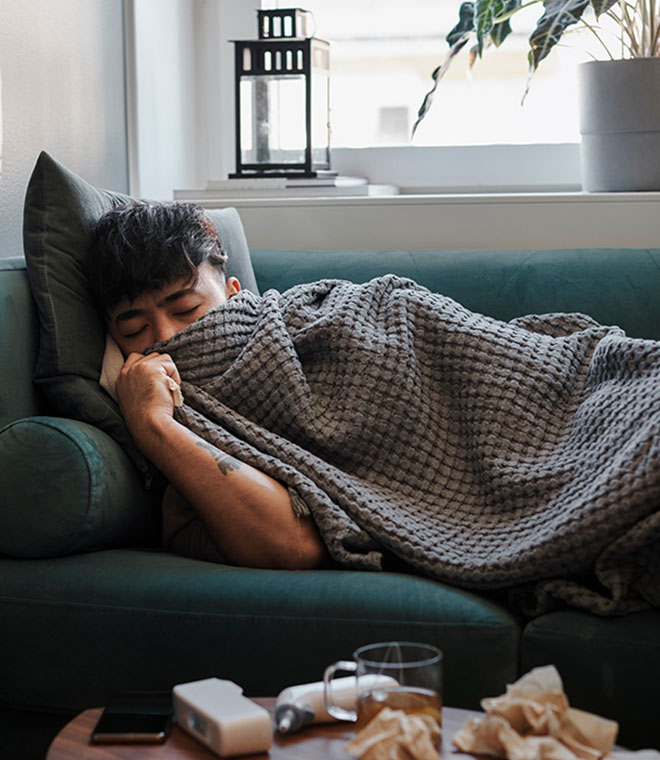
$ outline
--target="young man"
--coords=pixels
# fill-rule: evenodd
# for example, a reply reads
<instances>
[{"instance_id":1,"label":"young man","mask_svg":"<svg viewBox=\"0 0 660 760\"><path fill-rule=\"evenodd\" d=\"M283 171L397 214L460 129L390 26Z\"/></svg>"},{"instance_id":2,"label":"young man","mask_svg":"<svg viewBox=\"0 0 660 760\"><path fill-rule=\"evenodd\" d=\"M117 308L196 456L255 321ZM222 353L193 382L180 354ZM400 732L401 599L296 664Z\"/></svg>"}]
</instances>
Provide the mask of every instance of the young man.
<instances>
[{"instance_id":1,"label":"young man","mask_svg":"<svg viewBox=\"0 0 660 760\"><path fill-rule=\"evenodd\" d=\"M98 223L91 248L89 277L92 293L105 318L108 331L126 358L115 387L121 412L138 448L163 474L169 482L164 499L164 522L173 514L181 514L191 504L216 547L227 561L239 565L264 568L307 569L322 565L327 555L312 518L295 515L288 491L281 483L212 446L175 421L172 382L180 383L177 367L166 353L143 353L150 345L168 339L212 309L220 306L240 292L238 279L226 276L226 256L213 225L200 207L189 204L152 205L136 204L109 211Z\"/></svg>"}]
</instances>

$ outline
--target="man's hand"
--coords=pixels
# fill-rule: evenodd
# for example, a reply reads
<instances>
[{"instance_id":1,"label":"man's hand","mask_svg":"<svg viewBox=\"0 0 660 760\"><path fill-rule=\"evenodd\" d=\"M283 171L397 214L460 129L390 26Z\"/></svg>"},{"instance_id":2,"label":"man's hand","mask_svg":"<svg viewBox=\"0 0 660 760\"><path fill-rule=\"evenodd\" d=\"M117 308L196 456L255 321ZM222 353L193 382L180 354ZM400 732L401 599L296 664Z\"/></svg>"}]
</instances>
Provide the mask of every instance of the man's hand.
<instances>
[{"instance_id":1,"label":"man's hand","mask_svg":"<svg viewBox=\"0 0 660 760\"><path fill-rule=\"evenodd\" d=\"M165 421L172 418L174 406L173 396L169 383L172 378L178 385L181 381L175 364L169 355L154 353L147 355L131 353L126 360L121 370L116 384L116 388L121 412L131 433L139 446L143 438Z\"/></svg>"}]
</instances>

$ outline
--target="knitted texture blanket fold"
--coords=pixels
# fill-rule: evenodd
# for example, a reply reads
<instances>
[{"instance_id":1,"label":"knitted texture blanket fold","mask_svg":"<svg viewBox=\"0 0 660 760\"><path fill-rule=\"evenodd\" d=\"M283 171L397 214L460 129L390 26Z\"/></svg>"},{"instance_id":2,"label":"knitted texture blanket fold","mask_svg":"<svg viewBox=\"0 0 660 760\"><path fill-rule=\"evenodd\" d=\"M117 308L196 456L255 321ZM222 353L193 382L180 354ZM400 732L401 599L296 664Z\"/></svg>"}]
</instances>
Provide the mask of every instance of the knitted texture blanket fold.
<instances>
[{"instance_id":1,"label":"knitted texture blanket fold","mask_svg":"<svg viewBox=\"0 0 660 760\"><path fill-rule=\"evenodd\" d=\"M389 275L362 285L332 280L297 286L282 294L270 290L260 298L244 292L154 348L171 354L181 374L185 405L175 412L178 420L221 450L270 474L288 486L296 509L309 509L333 558L346 567L379 570L384 553L392 553L420 573L469 589L509 589L526 612L535 615L561 602L603 614L618 614L660 604L660 342L628 338L619 328L602 326L582 315L531 316L505 323L473 312L408 280Z\"/></svg>"}]
</instances>

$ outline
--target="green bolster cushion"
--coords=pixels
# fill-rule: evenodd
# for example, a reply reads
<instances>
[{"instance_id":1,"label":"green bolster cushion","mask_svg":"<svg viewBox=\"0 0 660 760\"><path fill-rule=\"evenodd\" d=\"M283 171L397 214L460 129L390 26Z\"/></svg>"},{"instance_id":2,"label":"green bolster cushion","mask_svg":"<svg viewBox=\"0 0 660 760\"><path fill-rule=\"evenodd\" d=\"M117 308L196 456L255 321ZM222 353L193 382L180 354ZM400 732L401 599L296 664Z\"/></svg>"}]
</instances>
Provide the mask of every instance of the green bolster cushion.
<instances>
[{"instance_id":1,"label":"green bolster cushion","mask_svg":"<svg viewBox=\"0 0 660 760\"><path fill-rule=\"evenodd\" d=\"M160 543L160 509L125 452L109 435L89 424L69 419L43 416L20 419L0 430L0 552L16 557L27 558L54 557L105 548Z\"/></svg>"}]
</instances>

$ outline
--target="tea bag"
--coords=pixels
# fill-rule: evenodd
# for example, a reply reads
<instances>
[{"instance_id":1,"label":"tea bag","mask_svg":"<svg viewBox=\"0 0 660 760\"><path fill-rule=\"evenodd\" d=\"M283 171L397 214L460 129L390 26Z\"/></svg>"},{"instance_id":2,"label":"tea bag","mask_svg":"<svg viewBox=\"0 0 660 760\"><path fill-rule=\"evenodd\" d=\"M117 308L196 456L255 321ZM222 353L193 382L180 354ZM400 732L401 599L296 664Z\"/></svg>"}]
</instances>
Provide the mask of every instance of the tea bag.
<instances>
[{"instance_id":1,"label":"tea bag","mask_svg":"<svg viewBox=\"0 0 660 760\"><path fill-rule=\"evenodd\" d=\"M487 754L511 760L598 760L610 752L616 739L618 723L570 707L558 671L552 666L535 669L508 687L506 694L494 698L484 699L481 704L486 714L482 719L470 718L454 738L453 744L462 751L475 754Z\"/></svg>"},{"instance_id":2,"label":"tea bag","mask_svg":"<svg viewBox=\"0 0 660 760\"><path fill-rule=\"evenodd\" d=\"M440 744L441 732L438 723L431 716L420 714L407 714L402 710L395 710L385 707L362 729L346 747L346 752L354 755L363 760L440 760L435 746Z\"/></svg>"}]
</instances>

